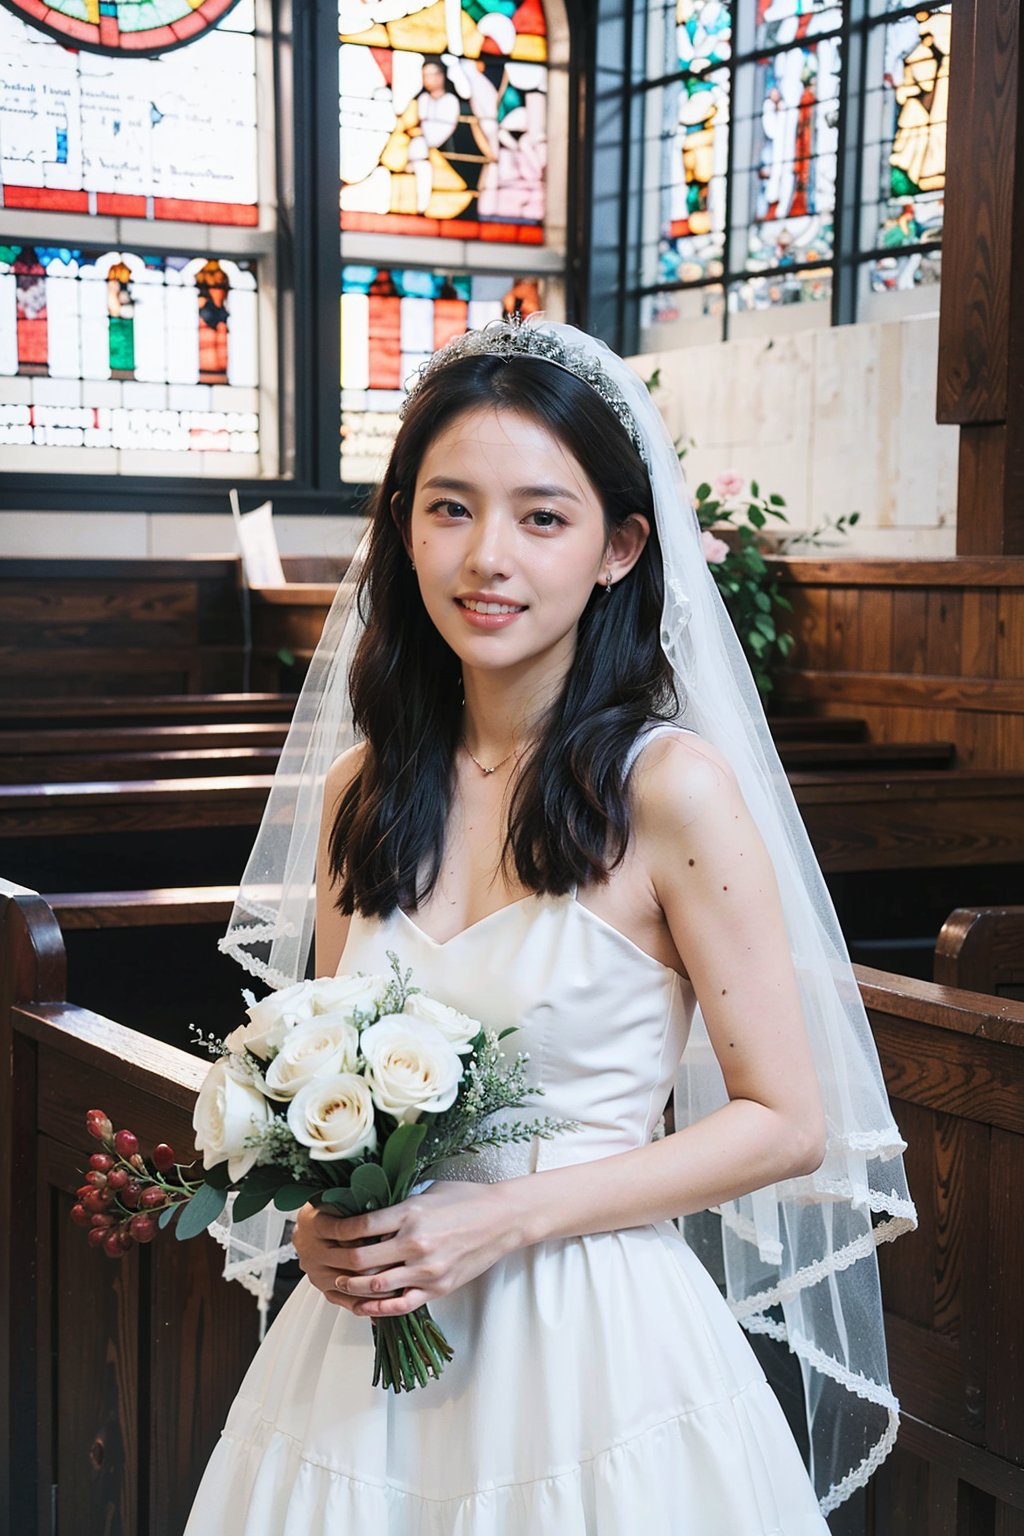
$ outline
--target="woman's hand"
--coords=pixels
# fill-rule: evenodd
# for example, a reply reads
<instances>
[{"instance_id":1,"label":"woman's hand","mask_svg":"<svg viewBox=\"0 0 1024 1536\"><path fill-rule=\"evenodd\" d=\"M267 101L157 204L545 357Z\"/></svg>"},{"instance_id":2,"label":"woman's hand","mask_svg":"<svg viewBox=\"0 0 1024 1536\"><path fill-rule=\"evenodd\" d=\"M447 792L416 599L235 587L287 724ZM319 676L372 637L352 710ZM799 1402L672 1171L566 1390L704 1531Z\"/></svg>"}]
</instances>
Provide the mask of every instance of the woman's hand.
<instances>
[{"instance_id":1,"label":"woman's hand","mask_svg":"<svg viewBox=\"0 0 1024 1536\"><path fill-rule=\"evenodd\" d=\"M364 1317L403 1315L467 1283L522 1244L503 1185L441 1180L394 1206L353 1216L341 1216L307 1205L299 1214L293 1239L303 1271L328 1300Z\"/></svg>"}]
</instances>

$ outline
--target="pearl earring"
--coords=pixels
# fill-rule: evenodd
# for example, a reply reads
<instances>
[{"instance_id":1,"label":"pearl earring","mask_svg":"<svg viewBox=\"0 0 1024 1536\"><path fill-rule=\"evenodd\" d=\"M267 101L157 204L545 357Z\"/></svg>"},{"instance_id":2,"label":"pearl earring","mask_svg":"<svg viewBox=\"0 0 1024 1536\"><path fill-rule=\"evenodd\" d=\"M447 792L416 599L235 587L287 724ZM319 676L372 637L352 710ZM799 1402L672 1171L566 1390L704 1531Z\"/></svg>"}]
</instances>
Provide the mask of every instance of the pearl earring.
<instances>
[{"instance_id":1,"label":"pearl earring","mask_svg":"<svg viewBox=\"0 0 1024 1536\"><path fill-rule=\"evenodd\" d=\"M605 579L605 596L609 596L613 581L612 571L608 569Z\"/></svg>"}]
</instances>

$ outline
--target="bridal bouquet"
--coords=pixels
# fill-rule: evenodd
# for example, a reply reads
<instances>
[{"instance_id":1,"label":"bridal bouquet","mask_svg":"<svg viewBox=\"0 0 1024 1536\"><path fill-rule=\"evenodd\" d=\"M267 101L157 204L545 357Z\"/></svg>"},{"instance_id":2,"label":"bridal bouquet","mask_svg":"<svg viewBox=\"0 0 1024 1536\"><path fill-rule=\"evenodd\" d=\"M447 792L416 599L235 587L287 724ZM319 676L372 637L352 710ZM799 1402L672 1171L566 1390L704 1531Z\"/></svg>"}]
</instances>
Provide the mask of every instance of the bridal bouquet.
<instances>
[{"instance_id":1,"label":"bridal bouquet","mask_svg":"<svg viewBox=\"0 0 1024 1536\"><path fill-rule=\"evenodd\" d=\"M220 1042L209 1036L202 1044L216 1057L197 1099L193 1120L196 1149L203 1154L204 1178L190 1178L168 1144L159 1144L147 1162L132 1131L115 1129L103 1110L88 1111L86 1130L103 1148L94 1154L70 1215L93 1244L115 1259L174 1222L178 1239L195 1237L219 1216L234 1190L232 1220L241 1221L272 1203L285 1213L311 1202L348 1215L398 1204L440 1161L455 1155L578 1128L578 1122L545 1117L531 1121L493 1122L495 1111L521 1107L526 1097L525 1052L508 1062L498 1044L514 1027L497 1033L410 984L411 974L389 950L392 976L355 974L302 982L257 1001L246 992L248 1021ZM439 1375L453 1351L425 1305L402 1316L371 1319L375 1344L373 1385L408 1391Z\"/></svg>"}]
</instances>

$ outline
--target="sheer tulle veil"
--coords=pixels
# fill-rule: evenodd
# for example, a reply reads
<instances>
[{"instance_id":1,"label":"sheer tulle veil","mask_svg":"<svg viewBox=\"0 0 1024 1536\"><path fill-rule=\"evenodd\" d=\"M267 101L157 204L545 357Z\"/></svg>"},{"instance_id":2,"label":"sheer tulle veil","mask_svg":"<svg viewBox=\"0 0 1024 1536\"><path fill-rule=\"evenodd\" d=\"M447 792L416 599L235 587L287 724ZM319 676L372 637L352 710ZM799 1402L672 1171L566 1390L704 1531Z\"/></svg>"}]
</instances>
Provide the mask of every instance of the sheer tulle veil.
<instances>
[{"instance_id":1,"label":"sheer tulle veil","mask_svg":"<svg viewBox=\"0 0 1024 1536\"><path fill-rule=\"evenodd\" d=\"M823 1513L833 1511L867 1480L895 1444L899 1408L889 1382L876 1248L917 1225L901 1159L905 1145L893 1120L872 1037L834 908L769 731L757 688L702 551L699 527L673 442L643 380L602 342L573 327L532 315L527 321L500 320L449 343L423 367L432 371L472 352L539 356L588 380L625 425L650 474L666 586L660 640L674 672L680 704L678 721L704 736L727 756L774 864L827 1120L827 1154L816 1173L775 1184L683 1221L684 1233L725 1287L732 1312L747 1331L783 1341L799 1362L804 1388L812 1476ZM324 776L335 757L355 740L348 690L349 663L364 622L354 598L365 556L364 539L336 596L307 676L222 949L273 989L306 976L313 938L313 880ZM725 1104L728 1095L698 1007L689 1043L677 1070L674 1101L677 1129ZM265 1299L282 1232L246 1222L224 1234L230 1267Z\"/></svg>"}]
</instances>

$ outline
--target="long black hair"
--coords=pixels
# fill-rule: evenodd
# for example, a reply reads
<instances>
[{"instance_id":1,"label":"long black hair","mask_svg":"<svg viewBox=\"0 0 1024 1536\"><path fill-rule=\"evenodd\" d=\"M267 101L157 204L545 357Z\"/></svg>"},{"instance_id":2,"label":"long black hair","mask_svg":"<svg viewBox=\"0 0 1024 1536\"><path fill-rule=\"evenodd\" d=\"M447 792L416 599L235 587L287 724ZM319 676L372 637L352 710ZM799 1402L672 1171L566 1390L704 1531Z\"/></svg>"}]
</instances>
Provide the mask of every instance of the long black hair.
<instances>
[{"instance_id":1,"label":"long black hair","mask_svg":"<svg viewBox=\"0 0 1024 1536\"><path fill-rule=\"evenodd\" d=\"M633 513L646 516L651 532L633 568L606 593L596 587L579 620L575 655L559 695L544 715L536 745L522 763L512 795L501 862L535 893L563 894L575 883L604 880L625 854L630 828L628 793L622 772L626 753L645 719L675 714L677 705L672 672L659 640L664 579L648 473L627 432L595 390L572 374L537 358L481 356L460 359L424 379L411 401L371 507L370 543L356 598L365 626L349 673L354 722L366 741L359 770L339 803L329 843L330 875L339 887L338 910L387 917L396 905L413 910L430 896L441 866L462 723L460 659L438 632L423 603L405 546L417 475L430 443L461 414L488 407L512 410L535 421L557 438L585 470L602 503L607 537Z\"/></svg>"}]
</instances>

